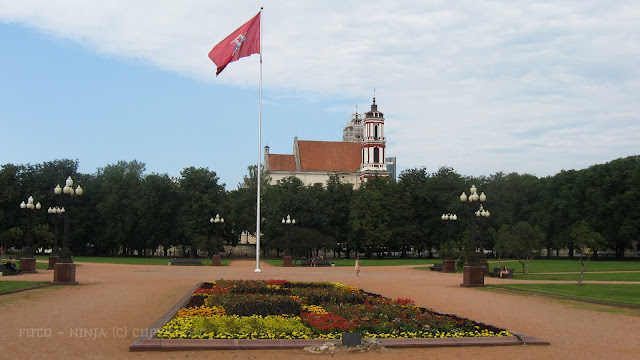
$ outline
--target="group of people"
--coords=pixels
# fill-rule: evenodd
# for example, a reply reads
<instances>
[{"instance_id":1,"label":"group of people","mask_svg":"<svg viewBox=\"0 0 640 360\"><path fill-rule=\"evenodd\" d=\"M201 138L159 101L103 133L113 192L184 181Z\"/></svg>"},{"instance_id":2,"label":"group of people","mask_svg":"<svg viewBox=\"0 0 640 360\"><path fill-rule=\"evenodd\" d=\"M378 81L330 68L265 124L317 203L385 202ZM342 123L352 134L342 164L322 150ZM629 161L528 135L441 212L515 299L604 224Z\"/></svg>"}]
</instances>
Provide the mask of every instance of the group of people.
<instances>
[{"instance_id":1,"label":"group of people","mask_svg":"<svg viewBox=\"0 0 640 360\"><path fill-rule=\"evenodd\" d=\"M19 274L19 270L11 261L7 260L5 264L2 266L0 266L0 270L1 274L0 275L14 275Z\"/></svg>"},{"instance_id":2,"label":"group of people","mask_svg":"<svg viewBox=\"0 0 640 360\"><path fill-rule=\"evenodd\" d=\"M502 276L505 275L509 275L509 271L505 266L501 266L500 274L500 278L504 277Z\"/></svg>"}]
</instances>

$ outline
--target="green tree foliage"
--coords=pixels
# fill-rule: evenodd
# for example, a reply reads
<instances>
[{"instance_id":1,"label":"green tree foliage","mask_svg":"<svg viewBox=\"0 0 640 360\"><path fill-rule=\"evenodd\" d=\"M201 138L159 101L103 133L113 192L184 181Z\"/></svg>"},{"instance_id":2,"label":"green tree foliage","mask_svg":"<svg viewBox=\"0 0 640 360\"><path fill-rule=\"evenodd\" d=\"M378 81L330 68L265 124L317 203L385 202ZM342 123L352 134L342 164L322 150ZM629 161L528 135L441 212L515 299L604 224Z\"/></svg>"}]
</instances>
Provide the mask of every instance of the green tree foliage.
<instances>
[{"instance_id":1,"label":"green tree foliage","mask_svg":"<svg viewBox=\"0 0 640 360\"><path fill-rule=\"evenodd\" d=\"M140 192L136 204L141 235L144 240L144 247L152 249L162 245L166 256L169 247L176 245L177 225L177 219L176 215L180 206L177 182L172 179L166 174L157 174L153 173L144 177L140 185Z\"/></svg>"},{"instance_id":2,"label":"green tree foliage","mask_svg":"<svg viewBox=\"0 0 640 360\"><path fill-rule=\"evenodd\" d=\"M23 245L22 241L24 237L24 233L22 229L18 227L14 227L0 233L0 245L1 243L7 252L11 248L21 249Z\"/></svg>"},{"instance_id":3,"label":"green tree foliage","mask_svg":"<svg viewBox=\"0 0 640 360\"><path fill-rule=\"evenodd\" d=\"M0 237L3 231L6 231L20 225L17 223L19 207L16 205L27 198L20 200L22 197L21 193L22 189L19 174L19 167L12 164L5 164L0 169Z\"/></svg>"},{"instance_id":4,"label":"green tree foliage","mask_svg":"<svg viewBox=\"0 0 640 360\"><path fill-rule=\"evenodd\" d=\"M580 275L578 281L578 285L581 285L584 272L587 267L592 254L603 248L605 245L605 239L597 232L593 231L587 223L583 220L581 220L572 225L569 231L569 236L574 246L580 250ZM584 258L586 254L586 259Z\"/></svg>"},{"instance_id":5,"label":"green tree foliage","mask_svg":"<svg viewBox=\"0 0 640 360\"><path fill-rule=\"evenodd\" d=\"M225 206L226 194L223 184L218 183L219 179L215 172L205 168L198 168L190 167L184 169L181 173L181 177L178 182L178 192L180 200L180 206L178 212L177 223L179 243L183 248L185 252L188 248L190 256L195 256L197 248L196 244L198 239L211 232L209 219L216 214L224 214L226 210Z\"/></svg>"},{"instance_id":6,"label":"green tree foliage","mask_svg":"<svg viewBox=\"0 0 640 360\"><path fill-rule=\"evenodd\" d=\"M129 162L121 161L115 164L108 165L98 170L97 176L100 183L100 200L96 205L96 210L101 219L100 223L99 237L95 239L96 245L104 249L108 249L112 253L116 253L121 249L124 254L132 255L134 250L140 250L144 248L144 238L141 231L138 213L138 204L145 164L134 160ZM75 209L66 209L70 212Z\"/></svg>"},{"instance_id":7,"label":"green tree foliage","mask_svg":"<svg viewBox=\"0 0 640 360\"><path fill-rule=\"evenodd\" d=\"M401 173L397 182L375 177L359 188L342 182L338 175L333 175L325 186L306 186L296 178L283 179L273 186L268 185L268 174L262 173L261 205L262 251L292 251L299 256L319 256L323 250L336 249L344 257L356 250L380 256L422 254L438 249L446 242L446 225L440 218L443 213L457 213L459 220L451 224L451 237L460 255L468 252L470 228L468 214L459 200L460 193L473 183L489 197L483 206L492 213L483 223L483 247L502 255L515 251L504 236L526 231L522 222L541 232L542 243L534 243L535 252L545 247L549 256L555 250L568 248L571 254L584 246L576 241L576 224L585 223L592 232L600 235L599 249L613 249L620 259L626 249L635 248L640 240L640 208L636 205L640 194L640 156L631 156L580 170L567 170L540 179L532 175L500 172L489 176L465 177L445 166L432 173L423 168L407 169ZM21 247L26 227L26 215L18 205L32 195L44 208L33 213L33 227L39 234L34 236L37 245L49 246L55 218L46 213L47 207L66 206L71 226L70 241L74 253L142 255L151 250L176 246L189 254L195 254L196 250L213 251L223 244L234 245L243 231L255 233L256 221L257 166L251 166L238 188L227 192L213 170L188 167L176 179L164 174L145 174L145 164L137 161L122 161L100 168L93 174L78 173L78 160L61 159L42 163L21 165L7 164L0 166L0 245ZM68 175L85 190L82 197L71 198L53 195L55 184L63 184ZM208 220L217 213L226 219L218 234ZM291 228L283 227L281 219L288 214L295 218L298 224Z\"/></svg>"},{"instance_id":8,"label":"green tree foliage","mask_svg":"<svg viewBox=\"0 0 640 360\"><path fill-rule=\"evenodd\" d=\"M534 257L541 248L544 242L545 235L539 228L531 226L528 222L521 221L512 226L508 225L503 225L498 232L498 240L496 246L502 253L502 255L516 257L521 264L525 275L528 273L528 268Z\"/></svg>"},{"instance_id":9,"label":"green tree foliage","mask_svg":"<svg viewBox=\"0 0 640 360\"><path fill-rule=\"evenodd\" d=\"M360 251L362 249L366 250L370 259L374 250L382 247L387 244L391 237L391 215L392 209L388 201L391 197L391 183L387 178L374 177L362 186L356 193L351 203L350 220L351 231L350 238L350 248Z\"/></svg>"},{"instance_id":10,"label":"green tree foliage","mask_svg":"<svg viewBox=\"0 0 640 360\"><path fill-rule=\"evenodd\" d=\"M353 185L346 183L340 181L338 175L332 175L327 184L325 199L326 233L328 236L327 242L340 254L343 248L346 248L350 229L349 222L350 203L354 193ZM348 256L348 252L345 254Z\"/></svg>"}]
</instances>

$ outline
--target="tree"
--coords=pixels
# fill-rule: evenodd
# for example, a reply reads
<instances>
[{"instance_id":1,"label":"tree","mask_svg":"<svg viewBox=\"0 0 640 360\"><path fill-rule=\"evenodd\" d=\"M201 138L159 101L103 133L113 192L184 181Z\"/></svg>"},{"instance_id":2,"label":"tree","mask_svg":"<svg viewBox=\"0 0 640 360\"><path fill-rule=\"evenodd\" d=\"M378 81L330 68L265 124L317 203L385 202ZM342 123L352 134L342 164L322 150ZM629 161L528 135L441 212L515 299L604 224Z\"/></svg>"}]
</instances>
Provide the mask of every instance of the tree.
<instances>
[{"instance_id":1,"label":"tree","mask_svg":"<svg viewBox=\"0 0 640 360\"><path fill-rule=\"evenodd\" d=\"M217 213L225 214L224 206L226 193L224 189L224 184L217 183L219 179L214 171L211 171L207 168L198 168L190 167L184 169L181 173L181 177L178 181L178 192L180 199L180 207L178 211L177 222L178 233L181 239L181 243L184 252L189 247L191 257L195 256L197 248L198 241L203 235L205 238L210 230L209 225L209 220L211 216Z\"/></svg>"},{"instance_id":2,"label":"tree","mask_svg":"<svg viewBox=\"0 0 640 360\"><path fill-rule=\"evenodd\" d=\"M263 205L262 210L262 216L264 220L262 230L264 234L265 245L263 249L267 251L271 249L276 250L278 254L281 251L293 252L290 254L295 256L294 249L301 247L296 243L306 241L306 239L296 236L300 227L309 227L312 222L311 216L317 215L309 210L314 206L311 203L307 204L305 189L304 185L301 180L293 176L278 180L275 185L266 187L262 199ZM296 220L296 224L283 225L281 220L289 215Z\"/></svg>"},{"instance_id":3,"label":"tree","mask_svg":"<svg viewBox=\"0 0 640 360\"><path fill-rule=\"evenodd\" d=\"M580 254L580 273L578 281L578 285L582 285L583 275L587 267L592 254L605 246L606 242L604 238L598 233L592 230L585 220L582 220L575 223L570 229L570 237L575 247L581 249ZM586 254L586 261L582 259Z\"/></svg>"},{"instance_id":4,"label":"tree","mask_svg":"<svg viewBox=\"0 0 640 360\"><path fill-rule=\"evenodd\" d=\"M236 239L244 232L255 234L256 230L257 180L257 165L248 166L248 175L243 176L243 182L238 184L238 188L229 192L229 207L230 213L227 218L231 220L232 232ZM268 185L268 181L261 183L261 191L264 195L264 190Z\"/></svg>"},{"instance_id":5,"label":"tree","mask_svg":"<svg viewBox=\"0 0 640 360\"><path fill-rule=\"evenodd\" d=\"M4 232L0 233L0 244L2 244L7 251L13 247L18 248L22 248L22 240L24 236L24 233L22 229L18 227L13 227Z\"/></svg>"},{"instance_id":6,"label":"tree","mask_svg":"<svg viewBox=\"0 0 640 360\"><path fill-rule=\"evenodd\" d=\"M33 226L32 233L33 238L32 240L34 249L43 248L43 249L50 248L53 243L53 238L54 236L47 225L43 224Z\"/></svg>"},{"instance_id":7,"label":"tree","mask_svg":"<svg viewBox=\"0 0 640 360\"><path fill-rule=\"evenodd\" d=\"M501 250L506 256L511 256L516 257L522 266L524 275L528 274L528 268L533 259L533 255L541 249L544 239L544 234L541 230L530 225L528 222L520 221L515 226L504 225L500 228L498 235L497 248Z\"/></svg>"},{"instance_id":8,"label":"tree","mask_svg":"<svg viewBox=\"0 0 640 360\"><path fill-rule=\"evenodd\" d=\"M98 247L118 253L121 248L123 254L132 255L135 249L141 250L145 248L144 243L144 235L140 232L138 212L139 208L138 203L140 197L131 194L140 194L142 177L145 170L145 164L134 160L129 162L123 161L98 169L98 177L100 185L100 199L96 205L96 209L100 218L100 236L95 240Z\"/></svg>"},{"instance_id":9,"label":"tree","mask_svg":"<svg viewBox=\"0 0 640 360\"><path fill-rule=\"evenodd\" d=\"M177 244L176 217L179 208L178 187L176 183L166 174L157 174L153 173L145 176L140 185L140 191L136 204L140 227L141 236L145 239L144 244L147 248L155 249L161 245L164 251L164 256L168 256L168 249L173 245Z\"/></svg>"},{"instance_id":10,"label":"tree","mask_svg":"<svg viewBox=\"0 0 640 360\"><path fill-rule=\"evenodd\" d=\"M19 174L19 166L11 164L5 164L0 169L0 236L11 229L20 225L18 221L20 208L17 206L21 201L21 184ZM3 240L0 245L4 244L5 249L10 245ZM6 238L13 238L13 235L5 234Z\"/></svg>"},{"instance_id":11,"label":"tree","mask_svg":"<svg viewBox=\"0 0 640 360\"><path fill-rule=\"evenodd\" d=\"M326 232L336 249L339 257L342 249L347 244L349 231L349 217L350 205L354 190L352 184L341 182L338 176L334 174L330 176L328 183L327 181L325 212L327 219L327 223Z\"/></svg>"},{"instance_id":12,"label":"tree","mask_svg":"<svg viewBox=\"0 0 640 360\"><path fill-rule=\"evenodd\" d=\"M390 187L389 179L376 177L371 179L356 192L351 204L350 219L351 232L350 241L350 246L357 251L362 248L366 248L368 256L371 259L373 250L385 246L389 242L391 235L391 229L390 214L392 210L389 206L389 200L391 195L388 191Z\"/></svg>"}]
</instances>

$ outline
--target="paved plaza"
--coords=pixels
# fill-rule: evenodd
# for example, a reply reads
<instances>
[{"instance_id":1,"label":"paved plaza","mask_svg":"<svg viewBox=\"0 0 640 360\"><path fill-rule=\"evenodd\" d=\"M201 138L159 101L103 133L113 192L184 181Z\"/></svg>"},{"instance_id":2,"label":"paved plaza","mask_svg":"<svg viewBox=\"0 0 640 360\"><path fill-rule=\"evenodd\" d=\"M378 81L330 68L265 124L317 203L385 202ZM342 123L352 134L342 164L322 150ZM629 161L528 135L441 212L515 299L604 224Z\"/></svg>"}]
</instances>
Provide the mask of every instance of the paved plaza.
<instances>
[{"instance_id":1,"label":"paved plaza","mask_svg":"<svg viewBox=\"0 0 640 360\"><path fill-rule=\"evenodd\" d=\"M417 270L410 266L386 267L364 267L357 278L352 267L283 268L261 263L262 273L254 273L255 261L237 260L224 267L202 266L168 266L77 263L77 286L53 286L0 296L0 359L38 358L53 359L307 359L329 358L329 354L311 354L299 349L231 351L129 352L129 345L178 301L198 282L222 279L282 279L302 281L336 281L394 298L411 298L418 305L526 334L551 342L551 346L529 346L392 349L363 353L338 352L332 357L355 359L601 359L637 359L640 352L640 309L628 309L518 294L459 287L463 275ZM25 274L15 277L4 277L0 280L52 281L52 271L40 269L38 274ZM485 278L486 283L513 282L519 281Z\"/></svg>"}]
</instances>

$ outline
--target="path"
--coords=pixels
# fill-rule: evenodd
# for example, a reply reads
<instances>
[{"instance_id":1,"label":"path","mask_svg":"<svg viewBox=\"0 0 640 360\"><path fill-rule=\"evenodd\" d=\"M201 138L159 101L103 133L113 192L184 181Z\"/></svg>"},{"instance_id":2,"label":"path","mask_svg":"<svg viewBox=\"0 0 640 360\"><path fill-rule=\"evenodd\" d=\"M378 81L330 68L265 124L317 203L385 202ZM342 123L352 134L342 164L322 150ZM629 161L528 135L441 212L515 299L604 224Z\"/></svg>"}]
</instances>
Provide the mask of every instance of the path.
<instances>
[{"instance_id":1,"label":"path","mask_svg":"<svg viewBox=\"0 0 640 360\"><path fill-rule=\"evenodd\" d=\"M0 359L35 358L58 359L209 359L316 359L329 356L310 354L301 350L217 351L159 353L155 352L129 353L128 347L146 327L150 326L198 282L222 279L283 279L305 281L337 281L394 298L405 297L413 299L418 305L534 336L551 342L552 346L443 348L433 349L395 349L384 352L336 354L336 358L363 359L547 359L635 359L640 351L640 311L548 299L540 296L526 296L460 287L461 275L411 269L414 266L382 267L363 267L360 276L356 277L351 267L283 268L261 263L262 273L254 273L255 261L233 261L229 267L201 266L120 265L110 264L80 263L77 269L78 286L53 286L0 297ZM42 270L37 274L22 274L18 280L52 280L52 271ZM504 280L487 278L485 283L497 283Z\"/></svg>"}]
</instances>

